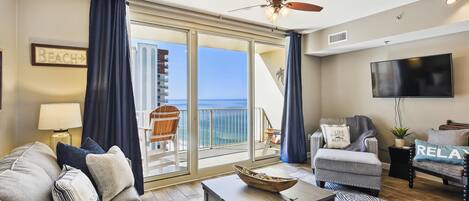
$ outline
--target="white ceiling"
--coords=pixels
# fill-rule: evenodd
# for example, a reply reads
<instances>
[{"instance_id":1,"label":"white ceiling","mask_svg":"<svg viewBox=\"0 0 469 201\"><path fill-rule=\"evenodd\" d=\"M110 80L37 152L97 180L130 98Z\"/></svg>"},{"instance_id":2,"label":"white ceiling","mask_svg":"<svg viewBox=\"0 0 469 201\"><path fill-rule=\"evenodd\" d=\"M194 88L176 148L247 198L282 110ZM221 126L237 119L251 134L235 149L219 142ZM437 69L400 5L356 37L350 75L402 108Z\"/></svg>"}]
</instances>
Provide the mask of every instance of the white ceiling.
<instances>
[{"instance_id":1,"label":"white ceiling","mask_svg":"<svg viewBox=\"0 0 469 201\"><path fill-rule=\"evenodd\" d=\"M316 30L328 27L350 21L404 5L418 1L419 0L288 0L291 2L301 2L317 4L325 8L319 13L296 11L290 10L289 14L284 17L280 17L277 22L276 26L287 29L304 30ZM256 8L234 12L227 12L230 10L253 5L264 4L267 0L150 0L155 2L168 4L186 8L190 8L208 12L242 19L258 23L273 25L267 19L263 8Z\"/></svg>"}]
</instances>

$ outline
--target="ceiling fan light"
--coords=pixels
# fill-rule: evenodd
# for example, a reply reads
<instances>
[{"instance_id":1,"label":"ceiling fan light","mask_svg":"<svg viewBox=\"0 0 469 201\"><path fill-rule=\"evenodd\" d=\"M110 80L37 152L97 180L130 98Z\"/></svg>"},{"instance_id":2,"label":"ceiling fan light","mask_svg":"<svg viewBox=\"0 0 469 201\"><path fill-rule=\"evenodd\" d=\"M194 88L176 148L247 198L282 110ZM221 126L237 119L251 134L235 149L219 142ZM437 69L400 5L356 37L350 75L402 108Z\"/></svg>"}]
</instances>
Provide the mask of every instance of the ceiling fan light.
<instances>
[{"instance_id":1,"label":"ceiling fan light","mask_svg":"<svg viewBox=\"0 0 469 201\"><path fill-rule=\"evenodd\" d=\"M266 16L270 18L275 12L275 8L271 7L268 7L265 11Z\"/></svg>"},{"instance_id":2,"label":"ceiling fan light","mask_svg":"<svg viewBox=\"0 0 469 201\"><path fill-rule=\"evenodd\" d=\"M281 8L280 13L283 17L284 16L288 15L289 11L290 10L286 7L282 7L284 8Z\"/></svg>"},{"instance_id":3,"label":"ceiling fan light","mask_svg":"<svg viewBox=\"0 0 469 201\"><path fill-rule=\"evenodd\" d=\"M279 15L278 13L274 12L271 17L272 22L275 22L277 19Z\"/></svg>"},{"instance_id":4,"label":"ceiling fan light","mask_svg":"<svg viewBox=\"0 0 469 201\"><path fill-rule=\"evenodd\" d=\"M449 5L453 4L457 2L457 0L446 0L446 4Z\"/></svg>"}]
</instances>

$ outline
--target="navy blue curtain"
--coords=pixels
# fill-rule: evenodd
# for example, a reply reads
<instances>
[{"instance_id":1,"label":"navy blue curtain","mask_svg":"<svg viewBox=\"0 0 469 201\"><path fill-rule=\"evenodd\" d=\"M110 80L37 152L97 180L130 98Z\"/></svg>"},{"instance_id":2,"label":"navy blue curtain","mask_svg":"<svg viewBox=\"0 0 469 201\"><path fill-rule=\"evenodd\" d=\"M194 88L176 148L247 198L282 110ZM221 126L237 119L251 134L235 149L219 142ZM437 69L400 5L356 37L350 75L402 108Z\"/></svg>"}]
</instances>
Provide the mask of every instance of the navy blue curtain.
<instances>
[{"instance_id":1,"label":"navy blue curtain","mask_svg":"<svg viewBox=\"0 0 469 201\"><path fill-rule=\"evenodd\" d=\"M127 29L126 12L126 4L125 0L92 0L90 10L89 40L87 85L86 92L83 130L82 141L88 137L93 139L107 150L109 148L114 145L119 146L127 157L132 161L132 168L135 179L135 186L139 194L143 194L143 182L141 154L139 144L138 134L135 109L131 79L130 62L130 53Z\"/></svg>"},{"instance_id":2,"label":"navy blue curtain","mask_svg":"<svg viewBox=\"0 0 469 201\"><path fill-rule=\"evenodd\" d=\"M307 160L303 113L302 101L301 56L301 35L295 32L290 32L289 35L290 40L289 44L285 81L284 104L282 120L281 139L281 155L280 157L282 161L290 163L302 163Z\"/></svg>"}]
</instances>

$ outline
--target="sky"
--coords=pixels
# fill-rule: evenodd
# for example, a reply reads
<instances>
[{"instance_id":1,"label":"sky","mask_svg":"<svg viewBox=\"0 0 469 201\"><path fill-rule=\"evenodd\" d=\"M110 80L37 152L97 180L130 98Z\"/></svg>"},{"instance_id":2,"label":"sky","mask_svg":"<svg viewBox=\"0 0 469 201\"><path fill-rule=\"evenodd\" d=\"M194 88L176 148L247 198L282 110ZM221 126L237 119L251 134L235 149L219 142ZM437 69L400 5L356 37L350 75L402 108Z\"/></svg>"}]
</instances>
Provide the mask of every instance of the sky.
<instances>
[{"instance_id":1,"label":"sky","mask_svg":"<svg viewBox=\"0 0 469 201\"><path fill-rule=\"evenodd\" d=\"M213 48L199 47L198 52L198 92L199 99L247 99L247 61L248 56L247 52L236 51ZM187 46L181 44L150 41L143 42L157 44L159 49L165 49L169 51L168 60L168 86L169 90L168 99L187 99L187 78L188 74L187 63Z\"/></svg>"}]
</instances>

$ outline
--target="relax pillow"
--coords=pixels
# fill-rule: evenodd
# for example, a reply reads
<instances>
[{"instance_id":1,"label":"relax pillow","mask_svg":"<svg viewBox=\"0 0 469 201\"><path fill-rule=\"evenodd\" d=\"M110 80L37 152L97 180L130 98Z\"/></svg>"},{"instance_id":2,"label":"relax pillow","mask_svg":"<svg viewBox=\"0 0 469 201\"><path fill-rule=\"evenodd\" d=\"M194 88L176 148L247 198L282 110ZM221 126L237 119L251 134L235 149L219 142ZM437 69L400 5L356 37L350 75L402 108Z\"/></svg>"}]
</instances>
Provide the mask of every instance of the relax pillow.
<instances>
[{"instance_id":1,"label":"relax pillow","mask_svg":"<svg viewBox=\"0 0 469 201\"><path fill-rule=\"evenodd\" d=\"M96 182L99 192L102 196L102 201L109 201L125 189L134 185L134 179L132 171L130 166L125 156L119 147L113 145L106 154L88 154L86 157L86 162L91 174Z\"/></svg>"},{"instance_id":2,"label":"relax pillow","mask_svg":"<svg viewBox=\"0 0 469 201\"><path fill-rule=\"evenodd\" d=\"M455 130L435 130L431 129L427 131L428 138L427 142L432 144L445 145L447 145L468 146L469 129Z\"/></svg>"},{"instance_id":3,"label":"relax pillow","mask_svg":"<svg viewBox=\"0 0 469 201\"><path fill-rule=\"evenodd\" d=\"M416 154L414 159L417 161L431 161L450 164L463 165L464 161L464 154L467 153L469 154L469 147L467 146L438 145L429 143L419 140L415 140L415 150Z\"/></svg>"},{"instance_id":4,"label":"relax pillow","mask_svg":"<svg viewBox=\"0 0 469 201\"><path fill-rule=\"evenodd\" d=\"M89 138L87 138L84 142L81 148L80 148L65 144L59 142L57 145L57 161L60 167L63 167L63 165L68 165L81 170L84 174L90 178L93 183L93 179L90 173L86 164L86 155L91 154L89 153L96 154L104 154L105 152L96 142Z\"/></svg>"},{"instance_id":5,"label":"relax pillow","mask_svg":"<svg viewBox=\"0 0 469 201\"><path fill-rule=\"evenodd\" d=\"M98 201L99 199L98 195L93 185L90 180L83 172L78 169L65 165L64 166L62 172L59 176L54 183L52 191L52 196L54 201Z\"/></svg>"},{"instance_id":6,"label":"relax pillow","mask_svg":"<svg viewBox=\"0 0 469 201\"><path fill-rule=\"evenodd\" d=\"M323 132L323 136L324 134L326 140L326 144L325 148L336 148L341 149L346 147L351 144L350 143L350 130L349 126L331 125L324 125L322 126Z\"/></svg>"}]
</instances>

